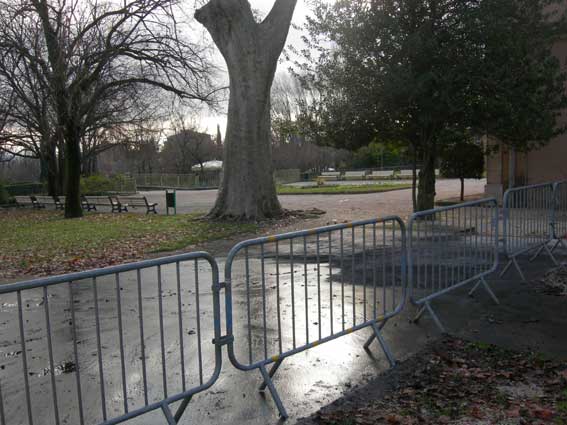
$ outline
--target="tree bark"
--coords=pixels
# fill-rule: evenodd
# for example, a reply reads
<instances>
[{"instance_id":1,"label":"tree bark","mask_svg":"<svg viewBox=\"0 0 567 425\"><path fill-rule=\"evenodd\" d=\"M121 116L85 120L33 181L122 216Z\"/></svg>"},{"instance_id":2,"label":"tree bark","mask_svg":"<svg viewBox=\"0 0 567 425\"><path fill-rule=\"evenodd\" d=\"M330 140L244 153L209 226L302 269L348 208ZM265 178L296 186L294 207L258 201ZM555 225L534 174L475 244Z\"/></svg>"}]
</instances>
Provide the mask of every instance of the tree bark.
<instances>
[{"instance_id":1,"label":"tree bark","mask_svg":"<svg viewBox=\"0 0 567 425\"><path fill-rule=\"evenodd\" d=\"M412 201L413 211L417 213L417 156L417 151L415 147L412 147Z\"/></svg>"},{"instance_id":2,"label":"tree bark","mask_svg":"<svg viewBox=\"0 0 567 425\"><path fill-rule=\"evenodd\" d=\"M82 217L83 213L81 205L80 194L81 162L81 155L80 132L74 126L72 122L69 122L65 131L65 157L64 161L65 165L66 199L65 206L65 218L73 218Z\"/></svg>"},{"instance_id":3,"label":"tree bark","mask_svg":"<svg viewBox=\"0 0 567 425\"><path fill-rule=\"evenodd\" d=\"M62 137L64 145L64 173L66 197L65 204L65 218L78 218L83 216L80 197L81 154L80 139L81 135L79 122L75 120L73 115L79 110L79 105L75 104L67 86L67 67L64 56L64 48L61 44L61 40L54 26L49 14L49 6L47 0L32 0L32 4L40 19L45 40L49 62L52 69L49 76L52 93L55 102L58 130L62 132Z\"/></svg>"},{"instance_id":4,"label":"tree bark","mask_svg":"<svg viewBox=\"0 0 567 425\"><path fill-rule=\"evenodd\" d=\"M465 183L464 178L461 178L460 181L461 184L460 199L462 203L464 200L464 189Z\"/></svg>"},{"instance_id":5,"label":"tree bark","mask_svg":"<svg viewBox=\"0 0 567 425\"><path fill-rule=\"evenodd\" d=\"M231 218L251 220L280 216L283 210L278 200L273 175L270 136L270 94L278 59L284 46L297 0L277 0L267 18L261 23L255 22L248 0L212 0L195 13L195 18L207 28L226 61L229 73L230 91L227 128L224 145L223 177L216 203L209 215L215 218Z\"/></svg>"},{"instance_id":6,"label":"tree bark","mask_svg":"<svg viewBox=\"0 0 567 425\"><path fill-rule=\"evenodd\" d=\"M64 144L59 142L58 151L57 162L59 171L57 177L57 194L65 194L66 190L65 179L65 175Z\"/></svg>"},{"instance_id":7,"label":"tree bark","mask_svg":"<svg viewBox=\"0 0 567 425\"><path fill-rule=\"evenodd\" d=\"M42 181L47 182L47 193L51 196L59 195L58 186L58 169L56 149L55 144L53 140L50 140L43 142L41 163Z\"/></svg>"},{"instance_id":8,"label":"tree bark","mask_svg":"<svg viewBox=\"0 0 567 425\"><path fill-rule=\"evenodd\" d=\"M436 152L436 147L434 143L422 144L428 147L424 149L423 156L423 163L419 175L419 183L417 201L417 211L424 211L434 208L436 191L435 184Z\"/></svg>"}]
</instances>

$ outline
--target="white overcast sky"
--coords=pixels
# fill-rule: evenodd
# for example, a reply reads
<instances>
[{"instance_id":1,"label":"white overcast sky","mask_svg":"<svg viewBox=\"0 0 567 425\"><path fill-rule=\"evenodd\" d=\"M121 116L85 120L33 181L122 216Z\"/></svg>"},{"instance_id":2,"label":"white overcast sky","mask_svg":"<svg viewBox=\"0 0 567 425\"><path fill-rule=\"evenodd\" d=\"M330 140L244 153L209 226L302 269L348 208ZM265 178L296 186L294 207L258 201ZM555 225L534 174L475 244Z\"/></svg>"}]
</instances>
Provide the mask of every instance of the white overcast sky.
<instances>
[{"instance_id":1,"label":"white overcast sky","mask_svg":"<svg viewBox=\"0 0 567 425\"><path fill-rule=\"evenodd\" d=\"M215 114L205 111L198 117L197 122L200 131L215 135L218 123L221 128L221 132L224 138L226 123L226 114ZM298 0L294 15L292 22L300 28L302 27L306 17L309 13L308 0ZM264 17L270 11L274 3L274 0L248 0L252 8L258 10ZM294 28L291 26L286 45L301 46L301 37L302 31ZM285 72L286 65L284 64L279 67L281 72ZM224 61L219 53L219 60L224 67Z\"/></svg>"}]
</instances>

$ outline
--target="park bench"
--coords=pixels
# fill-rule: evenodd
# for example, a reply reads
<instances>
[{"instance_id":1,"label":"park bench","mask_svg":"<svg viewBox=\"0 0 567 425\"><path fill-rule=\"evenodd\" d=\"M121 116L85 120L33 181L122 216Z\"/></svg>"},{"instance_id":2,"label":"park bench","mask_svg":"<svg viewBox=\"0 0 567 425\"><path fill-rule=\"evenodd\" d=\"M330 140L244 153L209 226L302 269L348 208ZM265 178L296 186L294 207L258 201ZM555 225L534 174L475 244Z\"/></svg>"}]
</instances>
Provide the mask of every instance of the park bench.
<instances>
[{"instance_id":1,"label":"park bench","mask_svg":"<svg viewBox=\"0 0 567 425\"><path fill-rule=\"evenodd\" d=\"M368 177L369 178L375 180L385 179L392 178L394 177L394 173L393 169L388 171L372 171Z\"/></svg>"},{"instance_id":2,"label":"park bench","mask_svg":"<svg viewBox=\"0 0 567 425\"><path fill-rule=\"evenodd\" d=\"M84 210L91 211L97 211L97 206L101 206L110 207L112 212L117 212L119 213L128 211L128 205L120 202L117 197L111 196L82 196L81 204Z\"/></svg>"},{"instance_id":3,"label":"park bench","mask_svg":"<svg viewBox=\"0 0 567 425\"><path fill-rule=\"evenodd\" d=\"M346 172L345 172L344 176L346 180L365 180L366 178L366 171L348 171Z\"/></svg>"},{"instance_id":4,"label":"park bench","mask_svg":"<svg viewBox=\"0 0 567 425\"><path fill-rule=\"evenodd\" d=\"M64 210L65 206L65 202L66 198L65 196L59 196L56 195L52 197L54 198L55 208L59 210Z\"/></svg>"},{"instance_id":5,"label":"park bench","mask_svg":"<svg viewBox=\"0 0 567 425\"><path fill-rule=\"evenodd\" d=\"M118 197L119 202L123 205L125 205L128 207L136 208L139 207L146 208L146 214L152 213L157 214L156 208L159 203L152 203L150 204L145 196L129 196L127 197Z\"/></svg>"},{"instance_id":6,"label":"park bench","mask_svg":"<svg viewBox=\"0 0 567 425\"><path fill-rule=\"evenodd\" d=\"M35 195L36 208L45 208L49 205L53 205L56 209L63 209L62 206L57 197L48 196L42 195Z\"/></svg>"},{"instance_id":7,"label":"park bench","mask_svg":"<svg viewBox=\"0 0 567 425\"><path fill-rule=\"evenodd\" d=\"M17 205L21 207L30 206L35 207L34 201L33 200L31 196L15 196L15 198Z\"/></svg>"},{"instance_id":8,"label":"park bench","mask_svg":"<svg viewBox=\"0 0 567 425\"><path fill-rule=\"evenodd\" d=\"M320 176L318 178L329 181L335 181L340 180L341 174L340 172L322 172Z\"/></svg>"}]
</instances>

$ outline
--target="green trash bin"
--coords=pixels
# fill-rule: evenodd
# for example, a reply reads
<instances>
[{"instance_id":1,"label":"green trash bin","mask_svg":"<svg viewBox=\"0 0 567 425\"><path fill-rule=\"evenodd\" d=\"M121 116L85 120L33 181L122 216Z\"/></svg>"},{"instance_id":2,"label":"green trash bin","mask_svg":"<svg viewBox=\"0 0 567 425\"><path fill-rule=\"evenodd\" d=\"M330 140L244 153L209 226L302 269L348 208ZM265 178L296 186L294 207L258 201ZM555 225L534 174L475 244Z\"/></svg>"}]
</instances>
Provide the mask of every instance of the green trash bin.
<instances>
[{"instance_id":1,"label":"green trash bin","mask_svg":"<svg viewBox=\"0 0 567 425\"><path fill-rule=\"evenodd\" d=\"M176 215L176 190L166 190L166 214L169 215L170 211L170 209L173 209L173 214Z\"/></svg>"}]
</instances>

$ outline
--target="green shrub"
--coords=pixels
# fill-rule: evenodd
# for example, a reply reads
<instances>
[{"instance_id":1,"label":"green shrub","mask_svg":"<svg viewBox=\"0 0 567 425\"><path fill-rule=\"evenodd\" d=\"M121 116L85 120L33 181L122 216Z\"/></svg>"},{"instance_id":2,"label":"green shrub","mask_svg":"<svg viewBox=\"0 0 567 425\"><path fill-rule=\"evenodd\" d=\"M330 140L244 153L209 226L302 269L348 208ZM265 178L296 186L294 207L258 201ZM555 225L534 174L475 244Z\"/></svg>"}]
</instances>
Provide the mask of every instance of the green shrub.
<instances>
[{"instance_id":1,"label":"green shrub","mask_svg":"<svg viewBox=\"0 0 567 425\"><path fill-rule=\"evenodd\" d=\"M19 196L25 196L29 195L45 193L47 189L43 183L17 183L15 184L6 185L5 188L8 193L10 197Z\"/></svg>"},{"instance_id":2,"label":"green shrub","mask_svg":"<svg viewBox=\"0 0 567 425\"><path fill-rule=\"evenodd\" d=\"M86 195L91 195L104 194L110 192L114 190L114 186L113 182L110 178L100 175L94 175L90 176L81 178L81 194Z\"/></svg>"},{"instance_id":3,"label":"green shrub","mask_svg":"<svg viewBox=\"0 0 567 425\"><path fill-rule=\"evenodd\" d=\"M0 182L0 204L5 204L9 203L10 199L10 196L3 182L1 180Z\"/></svg>"},{"instance_id":4,"label":"green shrub","mask_svg":"<svg viewBox=\"0 0 567 425\"><path fill-rule=\"evenodd\" d=\"M81 178L81 194L86 195L105 195L111 192L122 192L127 193L136 191L135 179L122 175L116 175L111 177L107 177L102 175L93 175L91 176Z\"/></svg>"}]
</instances>

